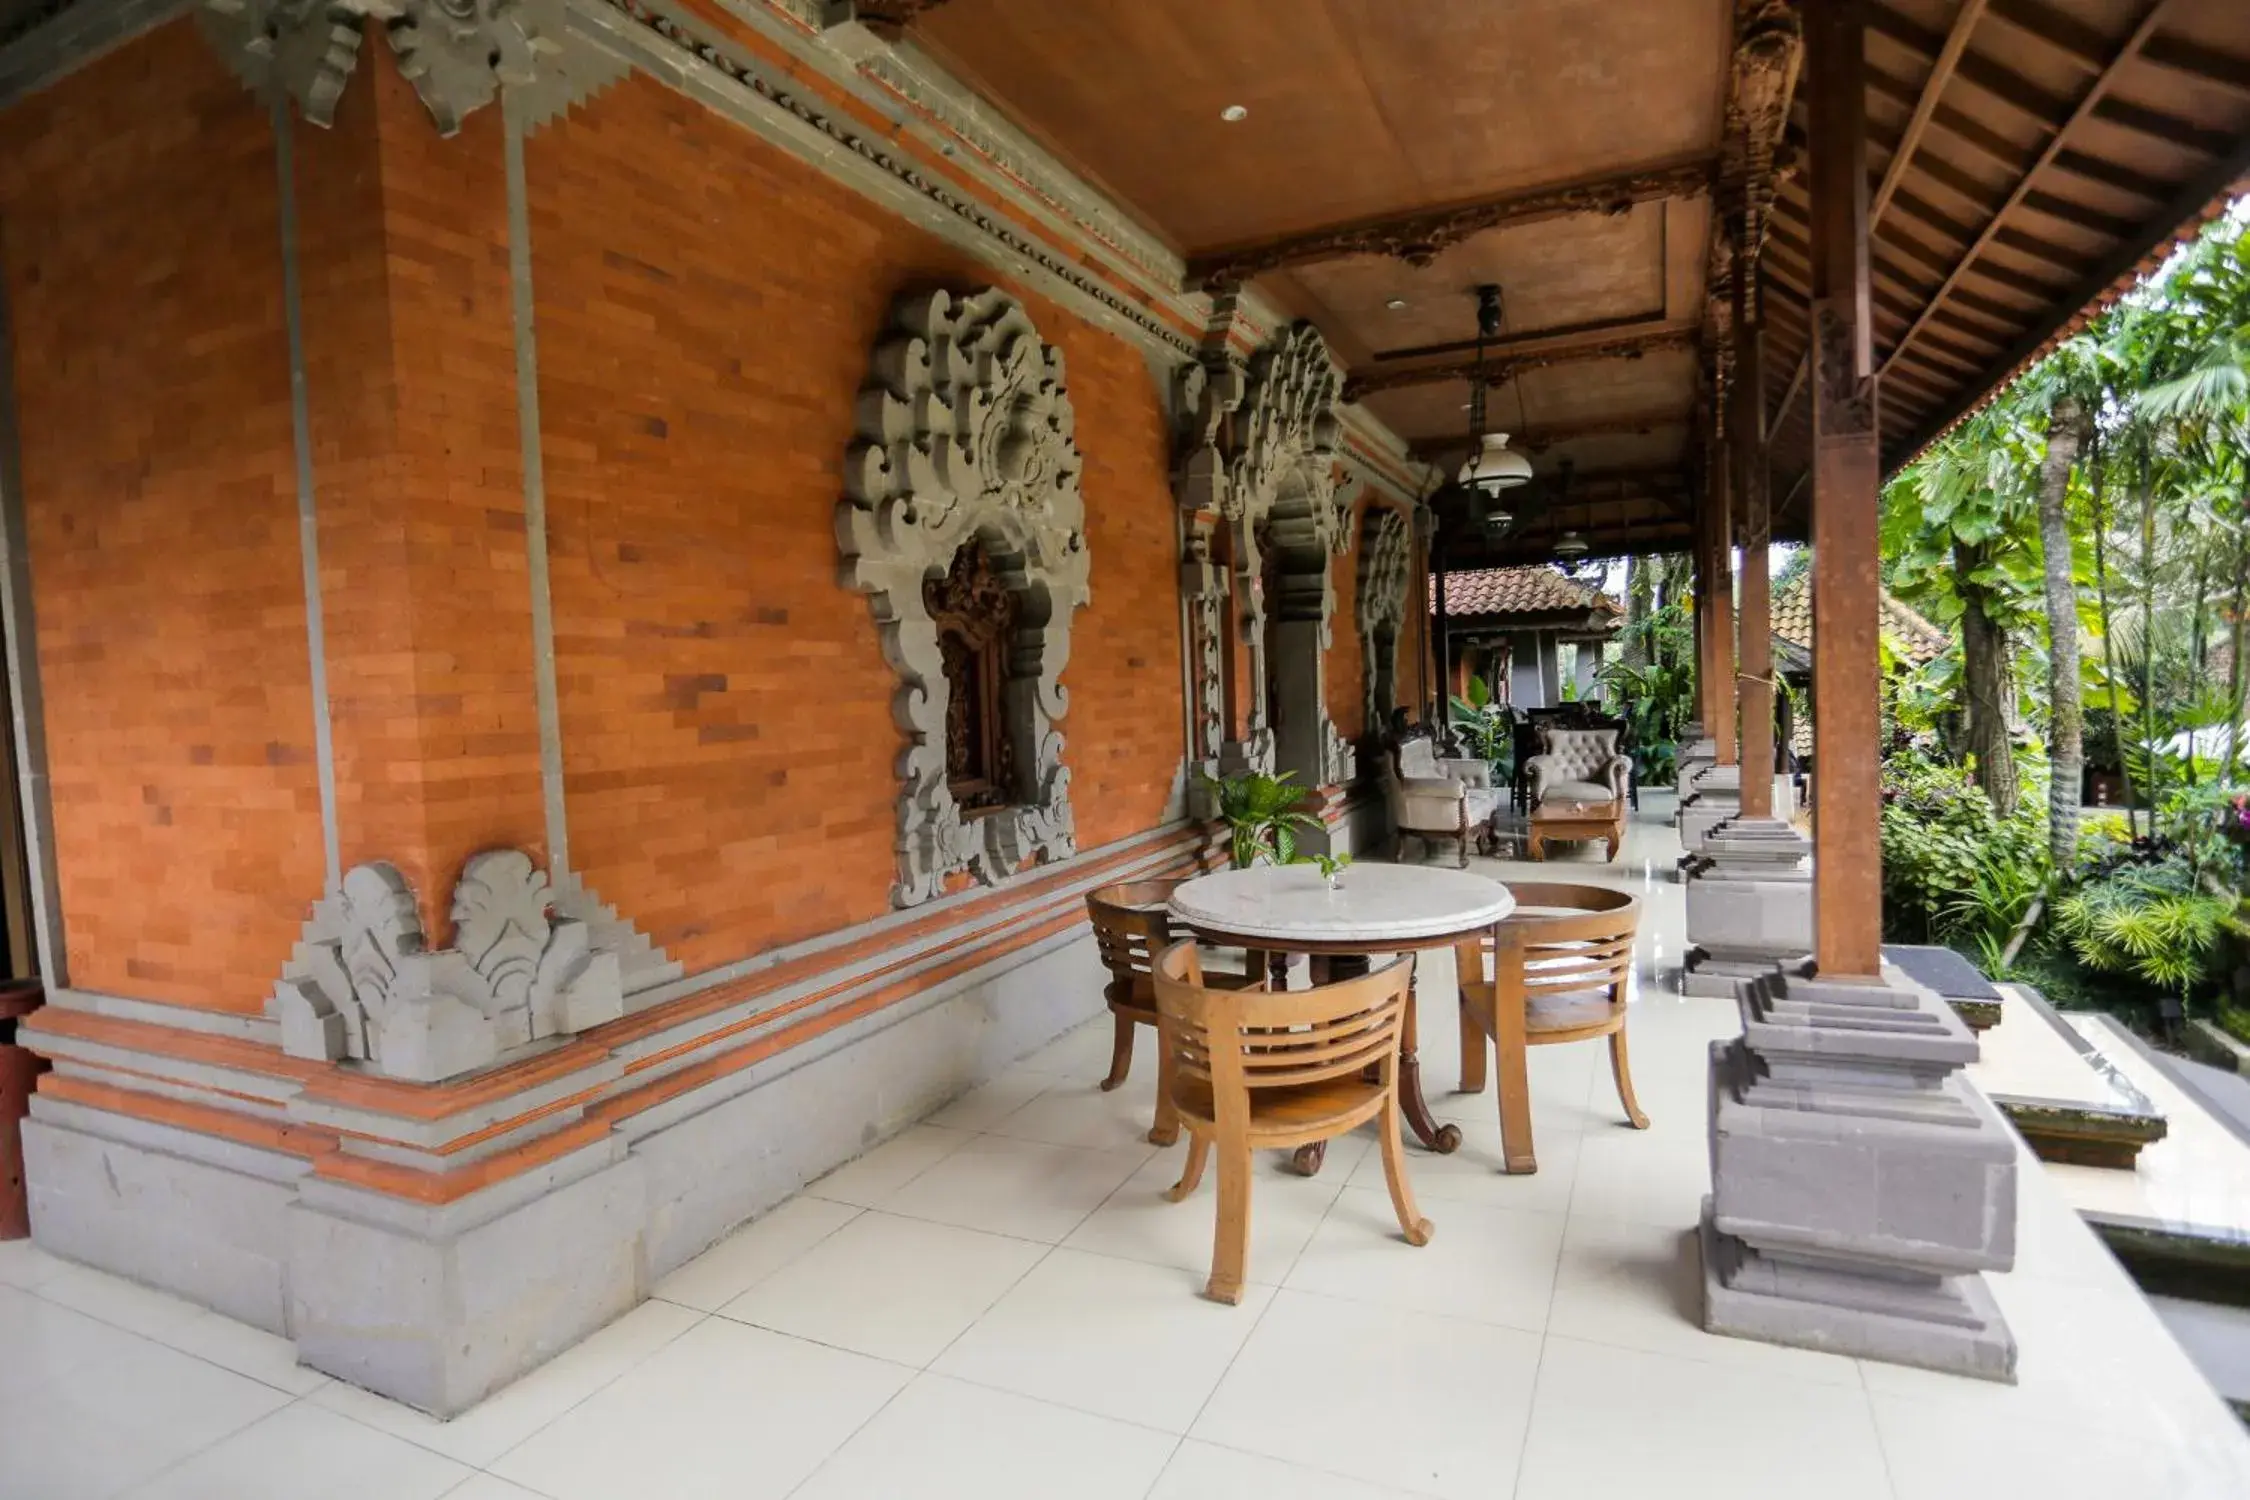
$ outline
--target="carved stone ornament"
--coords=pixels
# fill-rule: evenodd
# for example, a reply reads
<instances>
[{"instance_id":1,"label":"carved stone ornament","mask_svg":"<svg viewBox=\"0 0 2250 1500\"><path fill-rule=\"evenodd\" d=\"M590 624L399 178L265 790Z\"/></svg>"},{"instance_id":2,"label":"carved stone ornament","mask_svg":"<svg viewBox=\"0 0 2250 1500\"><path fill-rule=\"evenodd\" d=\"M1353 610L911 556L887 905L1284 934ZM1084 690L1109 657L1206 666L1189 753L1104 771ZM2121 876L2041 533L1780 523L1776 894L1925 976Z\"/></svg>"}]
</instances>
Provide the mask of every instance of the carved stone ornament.
<instances>
[{"instance_id":1,"label":"carved stone ornament","mask_svg":"<svg viewBox=\"0 0 2250 1500\"><path fill-rule=\"evenodd\" d=\"M1407 599L1411 559L1411 531L1405 514L1389 506L1370 506L1362 522L1355 615L1361 644L1364 681L1366 734L1374 737L1384 732L1391 704L1379 700L1381 686L1396 683L1396 665L1408 612ZM1390 662L1379 664L1378 657L1387 626Z\"/></svg>"},{"instance_id":2,"label":"carved stone ornament","mask_svg":"<svg viewBox=\"0 0 2250 1500\"><path fill-rule=\"evenodd\" d=\"M412 1082L438 1082L489 1066L529 1043L585 1030L625 1014L625 997L680 976L675 963L570 877L558 888L521 850L505 849L477 854L464 866L451 907L456 946L430 950L413 892L396 868L381 861L352 867L336 890L315 906L269 1003L288 1056L365 1064L374 1072Z\"/></svg>"},{"instance_id":3,"label":"carved stone ornament","mask_svg":"<svg viewBox=\"0 0 2250 1500\"><path fill-rule=\"evenodd\" d=\"M260 94L285 93L314 124L328 126L357 62L366 19L382 22L400 66L444 136L456 134L466 116L507 91L528 128L545 122L624 76L630 64L568 31L563 0L204 0L200 15L206 34L247 85Z\"/></svg>"},{"instance_id":4,"label":"carved stone ornament","mask_svg":"<svg viewBox=\"0 0 2250 1500\"><path fill-rule=\"evenodd\" d=\"M988 289L959 297L942 291L906 296L896 304L857 403L857 433L845 465L847 496L835 513L844 584L869 595L887 661L900 678L893 713L909 741L899 760L898 860L893 905L907 908L934 898L958 872L997 885L1032 860L1057 860L1076 852L1060 723L1068 704L1061 677L1068 655L1072 617L1090 596L1079 452L1060 351L1042 341L1023 307L1004 291ZM958 548L979 541L997 575L1022 605L1004 698L1020 802L968 819L947 785L945 746L948 694L938 630L925 601L924 581L945 575Z\"/></svg>"}]
</instances>

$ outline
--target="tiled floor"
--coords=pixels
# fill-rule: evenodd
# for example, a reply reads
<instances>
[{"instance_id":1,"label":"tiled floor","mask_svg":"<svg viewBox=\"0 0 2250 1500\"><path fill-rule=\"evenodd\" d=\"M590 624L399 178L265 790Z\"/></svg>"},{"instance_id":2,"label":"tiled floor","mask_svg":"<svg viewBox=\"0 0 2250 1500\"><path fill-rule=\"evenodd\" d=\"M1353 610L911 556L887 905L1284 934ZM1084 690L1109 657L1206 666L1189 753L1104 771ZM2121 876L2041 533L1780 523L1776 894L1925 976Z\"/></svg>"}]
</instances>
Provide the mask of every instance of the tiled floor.
<instances>
[{"instance_id":1,"label":"tiled floor","mask_svg":"<svg viewBox=\"0 0 2250 1500\"><path fill-rule=\"evenodd\" d=\"M2026 1159L2019 1269L1993 1284L2022 1344L2022 1383L2013 1389L1704 1335L1694 1323L1700 1281L1690 1233L1705 1186L1704 1047L1736 1027L1730 1003L1682 998L1650 983L1637 999L1632 1046L1649 1133L1623 1128L1598 1044L1543 1049L1532 1056L1540 1173L1514 1179L1496 1172L1492 1099L1445 1095L1458 1067L1449 1025L1424 1028L1435 1105L1468 1132L1456 1158L1410 1157L1435 1240L1418 1251L1399 1240L1365 1137L1342 1141L1313 1181L1267 1163L1256 1186L1249 1294L1233 1309L1197 1297L1210 1246L1212 1187L1180 1206L1160 1200L1181 1155L1144 1144L1151 1060L1114 1096L1092 1088L1107 1062L1107 1023L1074 1033L732 1237L658 1286L656 1299L457 1421L445 1425L294 1367L284 1342L18 1246L0 1246L0 1498L34 1500L117 1495L230 1500L626 1500L890 1497L1369 1500L1400 1495L1592 1499L1619 1496L2175 1499L2250 1496L2250 1443L2115 1265ZM1679 958L1681 892L1660 879L1670 841L1653 805L1620 863L1582 873L1640 885L1651 901L1643 959L1668 970ZM1424 982L1442 994L1449 978L1439 957Z\"/></svg>"}]
</instances>

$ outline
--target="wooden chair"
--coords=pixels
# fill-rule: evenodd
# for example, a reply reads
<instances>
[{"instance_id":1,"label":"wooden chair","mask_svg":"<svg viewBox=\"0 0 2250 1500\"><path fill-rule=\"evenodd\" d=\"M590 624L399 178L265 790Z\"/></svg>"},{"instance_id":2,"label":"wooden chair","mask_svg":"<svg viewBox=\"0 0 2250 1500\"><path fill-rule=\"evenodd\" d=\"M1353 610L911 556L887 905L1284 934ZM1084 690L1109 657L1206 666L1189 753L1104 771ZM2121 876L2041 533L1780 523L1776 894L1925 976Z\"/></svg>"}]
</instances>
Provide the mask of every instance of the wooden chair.
<instances>
[{"instance_id":1,"label":"wooden chair","mask_svg":"<svg viewBox=\"0 0 2250 1500\"><path fill-rule=\"evenodd\" d=\"M1614 1079L1625 1114L1635 1129L1647 1129L1649 1122L1636 1101L1630 1077L1626 1039L1627 991L1640 912L1640 901L1629 892L1606 886L1509 882L1517 907L1501 928L1497 948L1491 936L1464 941L1455 948L1461 983L1462 1090L1473 1093L1484 1088L1488 1045L1520 1027L1523 1047L1608 1037ZM1521 1140L1530 1141L1529 1099L1521 1082L1503 1079L1498 1104L1503 1124L1515 1124Z\"/></svg>"},{"instance_id":2,"label":"wooden chair","mask_svg":"<svg viewBox=\"0 0 2250 1500\"><path fill-rule=\"evenodd\" d=\"M1153 975L1154 958L1177 938L1168 920L1167 903L1183 879L1158 879L1114 884L1089 892L1087 903L1102 962L1110 974L1104 997L1114 1019L1113 1053L1109 1075L1099 1084L1103 1091L1113 1091L1128 1079L1137 1025L1158 1026ZM1178 1129L1164 1084L1165 1051L1160 1047L1156 1112L1147 1140L1166 1147L1178 1141ZM1238 987L1246 982L1241 974L1213 971L1204 982L1212 987Z\"/></svg>"},{"instance_id":3,"label":"wooden chair","mask_svg":"<svg viewBox=\"0 0 2250 1500\"><path fill-rule=\"evenodd\" d=\"M1427 1244L1433 1226L1418 1213L1404 1167L1398 1092L1399 1045L1412 970L1412 955L1401 956L1366 975L1298 991L1216 988L1206 981L1196 945L1190 940L1165 949L1156 960L1155 985L1172 1107L1191 1137L1181 1181L1165 1195L1175 1203L1189 1196L1199 1183L1214 1142L1220 1157L1213 1263L1205 1294L1216 1302L1239 1303L1243 1293L1254 1150L1325 1142L1375 1118L1394 1210L1409 1244Z\"/></svg>"}]
</instances>

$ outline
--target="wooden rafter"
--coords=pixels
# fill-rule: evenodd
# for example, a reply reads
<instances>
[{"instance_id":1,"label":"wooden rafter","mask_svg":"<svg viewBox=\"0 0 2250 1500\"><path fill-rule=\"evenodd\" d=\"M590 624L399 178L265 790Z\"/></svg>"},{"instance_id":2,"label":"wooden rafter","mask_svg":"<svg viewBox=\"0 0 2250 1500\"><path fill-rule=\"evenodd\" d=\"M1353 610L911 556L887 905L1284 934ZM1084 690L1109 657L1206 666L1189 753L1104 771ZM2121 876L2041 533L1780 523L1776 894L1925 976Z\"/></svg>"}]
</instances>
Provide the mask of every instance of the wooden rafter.
<instances>
[{"instance_id":1,"label":"wooden rafter","mask_svg":"<svg viewBox=\"0 0 2250 1500\"><path fill-rule=\"evenodd\" d=\"M1629 333L1609 333L1562 339L1532 335L1489 345L1483 368L1493 386L1526 372L1558 366L1619 359L1638 359L1650 354L1694 347L1697 330L1692 324L1657 323ZM1378 392L1470 379L1480 367L1473 359L1354 374L1344 383L1343 400L1356 401Z\"/></svg>"},{"instance_id":2,"label":"wooden rafter","mask_svg":"<svg viewBox=\"0 0 2250 1500\"><path fill-rule=\"evenodd\" d=\"M1430 265L1441 252L1476 234L1502 227L1585 213L1620 214L1637 204L1698 196L1709 190L1716 162L1710 155L1649 165L1621 172L1570 180L1440 208L1357 221L1289 235L1190 257L1185 276L1189 286L1215 290L1238 285L1262 272L1360 255L1390 256L1419 267Z\"/></svg>"},{"instance_id":3,"label":"wooden rafter","mask_svg":"<svg viewBox=\"0 0 2250 1500\"><path fill-rule=\"evenodd\" d=\"M2161 22L2176 0L2154 0L2144 11L2132 33L2082 93L2075 108L2050 134L2046 145L2030 165L2021 172L2011 192L1925 304L1923 310L1884 358L1880 369L1885 373L1930 325L1933 315L2003 232L2005 222L2033 189L2033 183L2052 162L2076 127L2096 113L2124 67L2156 33Z\"/></svg>"},{"instance_id":4,"label":"wooden rafter","mask_svg":"<svg viewBox=\"0 0 2250 1500\"><path fill-rule=\"evenodd\" d=\"M1511 434L1511 446L1529 452L1538 452L1562 442L1595 436L1644 434L1685 425L1691 420L1691 413L1669 410L1629 413L1534 427ZM1466 434L1444 438L1423 440L1412 445L1408 455L1416 461L1434 461L1462 455L1471 446Z\"/></svg>"},{"instance_id":5,"label":"wooden rafter","mask_svg":"<svg viewBox=\"0 0 2250 1500\"><path fill-rule=\"evenodd\" d=\"M1913 114L1894 149L1869 208L1870 229L1879 224L1938 107L1939 98L1951 80L1970 39L1986 8L1987 0L1964 0L1918 97Z\"/></svg>"},{"instance_id":6,"label":"wooden rafter","mask_svg":"<svg viewBox=\"0 0 2250 1500\"><path fill-rule=\"evenodd\" d=\"M877 36L890 41L896 41L912 23L943 5L946 0L826 0L820 24L828 29L854 20Z\"/></svg>"}]
</instances>

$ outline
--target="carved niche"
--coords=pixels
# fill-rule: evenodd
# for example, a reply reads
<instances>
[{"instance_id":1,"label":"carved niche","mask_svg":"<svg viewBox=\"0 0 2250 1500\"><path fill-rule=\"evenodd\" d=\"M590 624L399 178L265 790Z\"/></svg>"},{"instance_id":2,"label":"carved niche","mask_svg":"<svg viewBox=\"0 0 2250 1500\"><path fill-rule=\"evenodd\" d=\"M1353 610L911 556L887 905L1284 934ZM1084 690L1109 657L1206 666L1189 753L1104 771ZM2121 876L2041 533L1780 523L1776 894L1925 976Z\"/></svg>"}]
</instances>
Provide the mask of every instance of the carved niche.
<instances>
[{"instance_id":1,"label":"carved niche","mask_svg":"<svg viewBox=\"0 0 2250 1500\"><path fill-rule=\"evenodd\" d=\"M1273 674L1282 673L1285 699L1303 707L1302 741L1288 758L1327 785L1351 780L1355 760L1329 719L1317 684L1336 609L1331 560L1349 547L1349 497L1340 478L1340 398L1342 377L1323 339L1310 323L1299 322L1277 335L1244 365L1188 366L1178 385L1184 432L1174 485L1185 519L1183 583L1195 608L1198 746L1206 759L1272 770L1276 760L1275 728L1266 711ZM1233 626L1249 660L1249 681L1240 685L1250 731L1242 741L1224 741L1226 695L1220 599L1231 593L1235 603ZM1276 636L1286 660L1268 660L1268 614L1285 627ZM1267 598L1268 546L1276 553L1272 597Z\"/></svg>"},{"instance_id":2,"label":"carved niche","mask_svg":"<svg viewBox=\"0 0 2250 1500\"><path fill-rule=\"evenodd\" d=\"M412 84L443 137L456 134L466 116L507 91L528 127L543 123L625 75L629 62L577 36L566 24L564 0L204 0L199 16L206 35L246 85L262 95L286 94L314 124L328 127L357 63L366 19L381 21L403 76Z\"/></svg>"},{"instance_id":3,"label":"carved niche","mask_svg":"<svg viewBox=\"0 0 2250 1500\"><path fill-rule=\"evenodd\" d=\"M1365 703L1365 736L1374 737L1385 733L1396 694L1398 656L1405 631L1411 562L1411 531L1406 515L1391 506L1370 505L1362 520L1358 566L1355 617L1362 651Z\"/></svg>"},{"instance_id":4,"label":"carved niche","mask_svg":"<svg viewBox=\"0 0 2250 1500\"><path fill-rule=\"evenodd\" d=\"M1089 599L1089 565L1080 482L1083 468L1060 352L1042 341L1023 307L1004 291L987 289L960 297L941 291L906 296L896 304L857 403L857 433L845 465L847 497L835 512L844 584L868 595L887 660L899 679L893 713L909 741L899 760L896 907L913 907L942 893L949 879L964 871L986 885L1006 880L1030 860L1061 860L1076 851L1061 723L1068 705L1062 682L1073 616ZM927 585L949 579L964 548L974 546L1015 611L1000 696L1013 799L968 817L948 775L947 738L954 698L935 603L949 596Z\"/></svg>"},{"instance_id":5,"label":"carved niche","mask_svg":"<svg viewBox=\"0 0 2250 1500\"><path fill-rule=\"evenodd\" d=\"M411 1082L438 1082L490 1065L515 1049L546 1038L569 1035L624 1015L626 997L679 976L680 967L570 877L556 888L525 852L503 849L477 854L464 865L451 906L456 946L430 950L413 891L395 866L380 861L352 867L336 890L315 906L269 1003L288 1056L364 1064L374 1071Z\"/></svg>"}]
</instances>

